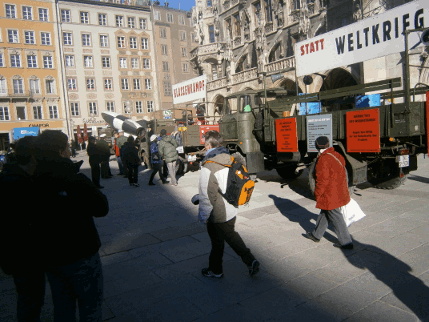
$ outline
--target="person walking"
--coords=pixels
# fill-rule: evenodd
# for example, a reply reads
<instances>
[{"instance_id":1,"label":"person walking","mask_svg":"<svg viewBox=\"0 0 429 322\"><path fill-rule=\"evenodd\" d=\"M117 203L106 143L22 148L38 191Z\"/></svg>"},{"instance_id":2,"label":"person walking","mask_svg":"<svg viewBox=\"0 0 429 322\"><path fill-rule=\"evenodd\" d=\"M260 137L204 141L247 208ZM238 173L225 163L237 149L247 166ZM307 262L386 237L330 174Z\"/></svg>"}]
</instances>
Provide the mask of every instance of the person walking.
<instances>
[{"instance_id":1,"label":"person walking","mask_svg":"<svg viewBox=\"0 0 429 322\"><path fill-rule=\"evenodd\" d=\"M118 132L115 132L114 134L114 138L113 149L115 153L116 159L118 166L119 171L118 175L124 175L123 165L122 161L120 157L120 149L117 143L117 140L120 136Z\"/></svg>"},{"instance_id":2,"label":"person walking","mask_svg":"<svg viewBox=\"0 0 429 322\"><path fill-rule=\"evenodd\" d=\"M314 174L315 182L315 189L314 194L316 202L316 208L320 208L320 213L317 219L315 229L311 232L307 232L302 236L318 243L323 236L330 223L333 225L334 230L338 237L338 243L334 243L333 246L345 249L353 249L353 242L342 214L339 208L350 202L350 198L344 157L335 150L330 144L329 139L325 136L321 136L316 139L315 144L319 153L316 161Z\"/></svg>"},{"instance_id":3,"label":"person walking","mask_svg":"<svg viewBox=\"0 0 429 322\"><path fill-rule=\"evenodd\" d=\"M150 138L150 160L152 168L152 170L149 181L149 185L156 185L153 181L154 178L157 173L162 181L163 184L169 183L168 182L162 174L161 171L162 164L162 160L159 153L158 146L158 138L154 133Z\"/></svg>"},{"instance_id":4,"label":"person walking","mask_svg":"<svg viewBox=\"0 0 429 322\"><path fill-rule=\"evenodd\" d=\"M177 141L171 136L166 136L166 130L162 129L160 133L161 135L161 139L158 143L160 156L163 158L167 166L168 172L170 179L170 184L177 187L176 170L176 162L178 158L178 153L176 149L178 146Z\"/></svg>"},{"instance_id":5,"label":"person walking","mask_svg":"<svg viewBox=\"0 0 429 322\"><path fill-rule=\"evenodd\" d=\"M122 147L127 141L127 137L124 136L124 132L123 130L119 130L118 133L118 137L116 138L116 142L115 142L119 152L118 153L117 160L120 172L126 178L128 178L127 168L125 166L121 156L121 152L120 152ZM121 170L122 168L122 172Z\"/></svg>"},{"instance_id":6,"label":"person walking","mask_svg":"<svg viewBox=\"0 0 429 322\"><path fill-rule=\"evenodd\" d=\"M133 136L129 136L126 143L122 146L121 151L121 157L124 164L127 170L129 183L132 186L139 187L138 180L138 168L141 163L138 153L138 149L136 145L135 140Z\"/></svg>"},{"instance_id":7,"label":"person walking","mask_svg":"<svg viewBox=\"0 0 429 322\"><path fill-rule=\"evenodd\" d=\"M207 151L202 163L201 172L199 182L199 208L198 213L199 221L207 224L207 229L211 242L211 249L208 268L202 268L202 275L208 277L219 278L223 278L223 265L224 243L227 242L235 252L248 267L249 275L252 276L258 273L260 268L260 263L256 259L244 242L239 234L235 229L236 216L238 212L238 208L227 202L221 193L225 194L229 168L221 164L231 164L231 158L228 150L222 146L223 140L222 136L216 131L208 131L205 135L205 147ZM216 161L216 163L204 163L208 160Z\"/></svg>"},{"instance_id":8,"label":"person walking","mask_svg":"<svg viewBox=\"0 0 429 322\"><path fill-rule=\"evenodd\" d=\"M106 179L112 178L109 161L110 163L110 148L108 144L105 139L106 135L104 132L103 134L101 134L98 141L97 142L98 149L100 153L102 160L100 164L101 178Z\"/></svg>"},{"instance_id":9,"label":"person walking","mask_svg":"<svg viewBox=\"0 0 429 322\"><path fill-rule=\"evenodd\" d=\"M101 154L97 145L97 141L95 137L91 136L89 136L88 141L87 153L89 157L89 162L91 170L91 175L92 181L95 185L96 187L100 189L104 188L104 187L100 185L101 167L101 162L103 161L103 157Z\"/></svg>"},{"instance_id":10,"label":"person walking","mask_svg":"<svg viewBox=\"0 0 429 322\"><path fill-rule=\"evenodd\" d=\"M45 266L46 275L50 286L54 308L54 321L76 321L76 307L79 313L79 321L102 321L103 283L102 265L98 251L101 245L100 239L93 218L106 216L109 211L109 205L106 196L83 174L79 172L81 163L75 163L70 158L67 135L58 130L45 130L36 139L36 155L37 165L34 175L34 180L37 188L34 192L39 199L38 205L44 210L38 213L34 228L37 233L36 242L40 245L39 262Z\"/></svg>"}]
</instances>

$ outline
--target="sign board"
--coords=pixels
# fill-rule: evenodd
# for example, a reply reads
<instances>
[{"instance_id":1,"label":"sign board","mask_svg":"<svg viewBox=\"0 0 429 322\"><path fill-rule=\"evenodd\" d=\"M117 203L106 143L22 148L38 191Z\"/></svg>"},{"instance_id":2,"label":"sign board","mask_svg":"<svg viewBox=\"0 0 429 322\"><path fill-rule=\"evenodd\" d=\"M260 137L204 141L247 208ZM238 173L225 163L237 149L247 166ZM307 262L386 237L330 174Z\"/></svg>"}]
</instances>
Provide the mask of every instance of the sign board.
<instances>
[{"instance_id":1,"label":"sign board","mask_svg":"<svg viewBox=\"0 0 429 322\"><path fill-rule=\"evenodd\" d=\"M296 43L295 47L296 73L298 77L325 70L361 62L375 58L401 52L405 50L404 30L428 27L429 19L429 8L426 0L415 0L382 13L310 39ZM420 32L409 33L408 39L410 48L422 45Z\"/></svg>"},{"instance_id":2,"label":"sign board","mask_svg":"<svg viewBox=\"0 0 429 322\"><path fill-rule=\"evenodd\" d=\"M347 151L348 153L359 152L368 152L372 153L381 151L380 144L380 132L379 113L379 109L367 109L365 110L359 110L351 111L346 113L346 133Z\"/></svg>"},{"instance_id":3,"label":"sign board","mask_svg":"<svg viewBox=\"0 0 429 322\"><path fill-rule=\"evenodd\" d=\"M327 136L330 142L332 147L332 114L319 114L321 115L308 116L306 117L307 127L307 152L318 152L315 146L316 139L320 136Z\"/></svg>"},{"instance_id":4,"label":"sign board","mask_svg":"<svg viewBox=\"0 0 429 322\"><path fill-rule=\"evenodd\" d=\"M40 132L40 128L38 127L23 127L21 128L14 128L13 131L13 139L16 140L17 140L25 136L38 136Z\"/></svg>"},{"instance_id":5,"label":"sign board","mask_svg":"<svg viewBox=\"0 0 429 322\"><path fill-rule=\"evenodd\" d=\"M290 117L292 118L275 119L275 128L276 138L277 152L298 152L297 122L295 117Z\"/></svg>"},{"instance_id":6,"label":"sign board","mask_svg":"<svg viewBox=\"0 0 429 322\"><path fill-rule=\"evenodd\" d=\"M206 75L203 75L177 84L172 85L173 95L173 104L182 103L206 98L206 88L207 80Z\"/></svg>"}]
</instances>

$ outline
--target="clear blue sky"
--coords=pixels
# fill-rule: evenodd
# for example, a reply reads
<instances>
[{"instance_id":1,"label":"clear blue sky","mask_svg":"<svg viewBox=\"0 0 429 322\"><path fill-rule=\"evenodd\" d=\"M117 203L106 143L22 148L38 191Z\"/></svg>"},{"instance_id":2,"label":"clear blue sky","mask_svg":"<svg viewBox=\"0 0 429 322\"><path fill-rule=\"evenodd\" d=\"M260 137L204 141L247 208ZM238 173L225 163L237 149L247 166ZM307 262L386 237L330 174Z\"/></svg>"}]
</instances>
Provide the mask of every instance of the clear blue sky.
<instances>
[{"instance_id":1,"label":"clear blue sky","mask_svg":"<svg viewBox=\"0 0 429 322\"><path fill-rule=\"evenodd\" d=\"M193 6L195 6L195 0L170 0L166 2L170 3L169 4L169 7L172 8L179 9L183 10L190 11ZM165 1L163 0L158 0L160 1L160 5L164 5Z\"/></svg>"}]
</instances>

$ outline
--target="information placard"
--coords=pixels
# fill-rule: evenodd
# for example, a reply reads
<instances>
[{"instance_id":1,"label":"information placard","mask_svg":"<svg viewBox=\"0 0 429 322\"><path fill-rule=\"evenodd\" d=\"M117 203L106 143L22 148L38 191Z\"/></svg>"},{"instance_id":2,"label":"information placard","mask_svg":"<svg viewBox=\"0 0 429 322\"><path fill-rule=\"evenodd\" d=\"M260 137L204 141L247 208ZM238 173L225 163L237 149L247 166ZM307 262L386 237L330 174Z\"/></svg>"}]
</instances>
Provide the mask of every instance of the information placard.
<instances>
[{"instance_id":1,"label":"information placard","mask_svg":"<svg viewBox=\"0 0 429 322\"><path fill-rule=\"evenodd\" d=\"M380 132L379 113L379 109L367 109L352 111L346 113L346 125L347 147L347 152L380 152Z\"/></svg>"},{"instance_id":2,"label":"information placard","mask_svg":"<svg viewBox=\"0 0 429 322\"><path fill-rule=\"evenodd\" d=\"M328 137L330 142L330 146L332 146L332 114L323 114L317 115L312 116L312 115L306 117L307 127L307 152L316 152L318 151L315 146L315 140L320 136L324 136Z\"/></svg>"},{"instance_id":3,"label":"information placard","mask_svg":"<svg viewBox=\"0 0 429 322\"><path fill-rule=\"evenodd\" d=\"M290 117L292 118L276 119L275 122L276 141L277 147L277 152L299 152L298 147L297 128L296 117Z\"/></svg>"}]
</instances>

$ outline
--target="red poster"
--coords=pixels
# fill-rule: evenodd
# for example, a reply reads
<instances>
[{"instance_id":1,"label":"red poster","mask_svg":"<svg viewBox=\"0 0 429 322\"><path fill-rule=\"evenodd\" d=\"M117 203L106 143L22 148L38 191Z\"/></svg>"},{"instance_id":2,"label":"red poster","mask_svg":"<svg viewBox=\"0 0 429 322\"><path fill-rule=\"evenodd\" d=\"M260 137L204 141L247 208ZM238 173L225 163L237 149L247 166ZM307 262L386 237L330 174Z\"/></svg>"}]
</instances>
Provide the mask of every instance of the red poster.
<instances>
[{"instance_id":1,"label":"red poster","mask_svg":"<svg viewBox=\"0 0 429 322\"><path fill-rule=\"evenodd\" d=\"M427 91L426 94L426 112L425 110L426 118L426 128L427 146L427 152L429 156L429 153L429 119L429 91Z\"/></svg>"},{"instance_id":2,"label":"red poster","mask_svg":"<svg viewBox=\"0 0 429 322\"><path fill-rule=\"evenodd\" d=\"M346 113L346 126L347 148L347 153L360 152L380 152L380 132L379 113L379 109L367 109L352 111Z\"/></svg>"},{"instance_id":3,"label":"red poster","mask_svg":"<svg viewBox=\"0 0 429 322\"><path fill-rule=\"evenodd\" d=\"M277 152L298 152L297 122L295 117L291 117L293 118L276 119L275 122L276 142L277 148Z\"/></svg>"},{"instance_id":4,"label":"red poster","mask_svg":"<svg viewBox=\"0 0 429 322\"><path fill-rule=\"evenodd\" d=\"M219 126L218 124L216 125L201 125L200 128L200 144L204 145L205 140L204 138L204 134L209 131L214 130L219 132Z\"/></svg>"}]
</instances>

